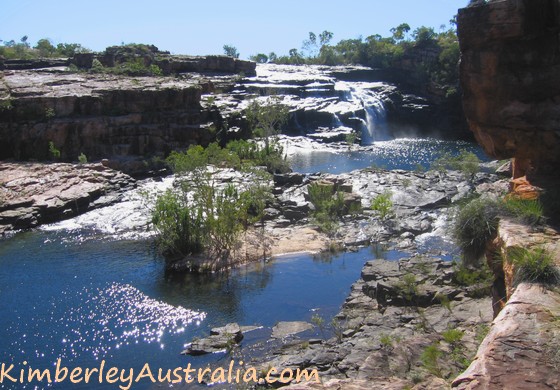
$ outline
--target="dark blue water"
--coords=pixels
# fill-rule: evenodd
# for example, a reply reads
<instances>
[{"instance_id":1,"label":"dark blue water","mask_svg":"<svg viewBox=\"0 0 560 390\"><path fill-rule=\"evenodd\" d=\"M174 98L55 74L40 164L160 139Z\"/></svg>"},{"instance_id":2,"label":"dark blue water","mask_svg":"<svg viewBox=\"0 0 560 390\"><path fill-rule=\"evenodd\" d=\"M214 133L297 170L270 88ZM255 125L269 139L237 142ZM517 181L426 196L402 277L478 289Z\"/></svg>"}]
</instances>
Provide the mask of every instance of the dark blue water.
<instances>
[{"instance_id":1,"label":"dark blue water","mask_svg":"<svg viewBox=\"0 0 560 390\"><path fill-rule=\"evenodd\" d=\"M313 173L318 172L339 174L369 167L375 167L387 169L395 169L414 170L419 168L428 169L434 160L447 152L454 156L458 155L462 151L470 151L483 161L490 161L478 144L460 141L448 141L432 139L398 139L396 140L376 142L372 145L364 148L339 152L321 151L314 151L298 153L290 158L292 169L297 172L306 173Z\"/></svg>"},{"instance_id":2,"label":"dark blue water","mask_svg":"<svg viewBox=\"0 0 560 390\"><path fill-rule=\"evenodd\" d=\"M178 354L193 337L206 336L211 327L237 322L243 325L261 325L265 327L261 332L265 337L277 321L309 320L315 312L327 318L337 313L353 282L357 280L364 262L379 255L366 248L356 253L345 253L325 260L306 255L284 257L268 264L260 264L217 276L166 275L162 260L153 249L149 241L104 241L83 239L79 236L61 232L26 232L0 242L0 362L13 363L18 373L25 359L34 368L52 367L58 357L69 367L96 367L102 359L117 367L140 369L145 362L153 367L172 368L190 363L196 368L220 358L214 354L204 357L186 357ZM53 388L78 388L82 387L63 382ZM0 386L4 388L34 388L18 384ZM148 388L152 384L140 382L133 388Z\"/></svg>"}]
</instances>

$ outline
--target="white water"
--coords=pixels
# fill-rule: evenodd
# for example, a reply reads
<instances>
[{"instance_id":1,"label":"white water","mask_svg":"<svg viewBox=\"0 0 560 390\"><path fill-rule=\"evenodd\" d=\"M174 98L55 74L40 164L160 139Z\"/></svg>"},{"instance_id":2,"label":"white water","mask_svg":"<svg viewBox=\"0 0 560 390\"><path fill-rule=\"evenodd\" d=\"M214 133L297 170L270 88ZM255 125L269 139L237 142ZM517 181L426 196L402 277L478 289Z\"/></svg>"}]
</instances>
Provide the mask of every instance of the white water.
<instances>
[{"instance_id":1,"label":"white water","mask_svg":"<svg viewBox=\"0 0 560 390\"><path fill-rule=\"evenodd\" d=\"M386 119L386 110L384 104L379 95L373 88L378 87L380 83L354 82L336 82L335 89L341 92L346 100L365 110L365 120L358 117L355 118L362 120L362 144L369 145L377 141L383 141L391 139Z\"/></svg>"}]
</instances>

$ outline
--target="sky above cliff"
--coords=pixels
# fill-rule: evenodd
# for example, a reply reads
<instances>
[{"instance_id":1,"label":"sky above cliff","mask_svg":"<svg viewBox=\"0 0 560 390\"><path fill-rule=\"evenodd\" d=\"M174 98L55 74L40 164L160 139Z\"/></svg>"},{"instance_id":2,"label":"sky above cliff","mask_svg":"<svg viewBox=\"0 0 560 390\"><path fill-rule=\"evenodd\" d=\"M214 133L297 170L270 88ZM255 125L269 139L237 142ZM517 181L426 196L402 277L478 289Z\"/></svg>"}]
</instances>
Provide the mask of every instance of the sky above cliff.
<instances>
[{"instance_id":1,"label":"sky above cliff","mask_svg":"<svg viewBox=\"0 0 560 390\"><path fill-rule=\"evenodd\" d=\"M442 24L449 25L449 20L456 14L458 9L467 5L468 0L395 0L387 1L365 0L257 0L163 0L157 1L101 0L91 1L69 0L3 0L0 4L0 40L18 40L26 34L33 46L39 38L48 38L55 42L80 43L87 48L97 51L109 46L124 43L150 43L176 54L222 54L223 44L236 46L243 59L253 54L275 52L279 55L288 53L291 48L300 49L310 30L317 33L327 30L334 33L333 43L343 39L352 39L377 34L388 37L390 29L404 22L408 23L413 29L422 25L439 29Z\"/></svg>"}]
</instances>

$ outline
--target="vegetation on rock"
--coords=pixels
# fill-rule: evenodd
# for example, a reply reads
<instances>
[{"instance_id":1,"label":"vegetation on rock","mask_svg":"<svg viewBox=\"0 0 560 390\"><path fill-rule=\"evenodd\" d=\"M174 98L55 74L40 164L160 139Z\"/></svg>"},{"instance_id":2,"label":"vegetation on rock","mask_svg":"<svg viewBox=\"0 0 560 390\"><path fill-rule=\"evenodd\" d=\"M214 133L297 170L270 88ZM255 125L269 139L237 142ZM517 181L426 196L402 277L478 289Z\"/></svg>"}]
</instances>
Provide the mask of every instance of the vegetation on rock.
<instances>
[{"instance_id":1,"label":"vegetation on rock","mask_svg":"<svg viewBox=\"0 0 560 390\"><path fill-rule=\"evenodd\" d=\"M77 53L89 52L90 51L77 43L59 43L55 46L52 41L46 38L39 39L36 45L32 47L31 46L28 41L28 36L23 36L18 43L14 39L7 41L0 41L0 57L3 57L7 59L28 59L43 58L71 57Z\"/></svg>"}]
</instances>

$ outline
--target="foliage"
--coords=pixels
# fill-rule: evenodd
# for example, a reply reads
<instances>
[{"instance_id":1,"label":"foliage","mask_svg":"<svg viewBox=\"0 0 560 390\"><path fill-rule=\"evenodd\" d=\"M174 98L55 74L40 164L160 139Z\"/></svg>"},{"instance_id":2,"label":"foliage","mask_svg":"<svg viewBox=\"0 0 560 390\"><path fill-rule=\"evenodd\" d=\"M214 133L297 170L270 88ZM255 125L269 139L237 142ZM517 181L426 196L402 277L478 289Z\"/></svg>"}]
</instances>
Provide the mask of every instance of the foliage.
<instances>
[{"instance_id":1,"label":"foliage","mask_svg":"<svg viewBox=\"0 0 560 390\"><path fill-rule=\"evenodd\" d=\"M61 153L59 149L56 148L53 141L49 141L49 153L52 158L55 159L55 160L60 158L61 157Z\"/></svg>"},{"instance_id":2,"label":"foliage","mask_svg":"<svg viewBox=\"0 0 560 390\"><path fill-rule=\"evenodd\" d=\"M464 265L478 265L482 256L484 255L487 243L496 233L498 222L499 205L497 201L486 197L480 197L472 200L458 207L458 210L453 218L452 235L456 243L462 249Z\"/></svg>"},{"instance_id":3,"label":"foliage","mask_svg":"<svg viewBox=\"0 0 560 390\"><path fill-rule=\"evenodd\" d=\"M448 343L452 345L458 345L462 339L464 335L464 331L457 329L451 328L453 329L448 329L442 333L443 340Z\"/></svg>"},{"instance_id":4,"label":"foliage","mask_svg":"<svg viewBox=\"0 0 560 390\"><path fill-rule=\"evenodd\" d=\"M236 47L227 44L223 46L224 53L227 57L228 56L235 58L239 58L240 55Z\"/></svg>"},{"instance_id":5,"label":"foliage","mask_svg":"<svg viewBox=\"0 0 560 390\"><path fill-rule=\"evenodd\" d=\"M528 225L533 226L537 225L543 221L543 206L539 200L530 200L517 198L513 196L509 196L504 199L504 211L511 216L515 217L521 222Z\"/></svg>"},{"instance_id":6,"label":"foliage","mask_svg":"<svg viewBox=\"0 0 560 390\"><path fill-rule=\"evenodd\" d=\"M459 155L453 156L449 153L444 153L432 163L431 168L443 172L448 169L457 170L461 172L467 180L472 181L480 169L480 160L473 152L463 151Z\"/></svg>"},{"instance_id":7,"label":"foliage","mask_svg":"<svg viewBox=\"0 0 560 390\"><path fill-rule=\"evenodd\" d=\"M26 59L45 58L68 57L72 57L75 53L88 52L89 50L76 43L59 43L55 46L50 39L45 38L39 39L34 47L31 47L28 40L28 36L23 36L18 43L14 39L7 41L0 41L4 43L0 45L0 56L9 59Z\"/></svg>"},{"instance_id":8,"label":"foliage","mask_svg":"<svg viewBox=\"0 0 560 390\"><path fill-rule=\"evenodd\" d=\"M168 257L183 257L203 252L208 253L214 258L227 258L239 243L240 234L253 222L262 218L262 214L270 195L270 188L264 185L259 179L239 189L231 183L222 188L217 188L209 173L203 170L190 180L182 180L178 189L168 191L156 198L156 205L152 214L152 221L157 234L157 239L160 250Z\"/></svg>"},{"instance_id":9,"label":"foliage","mask_svg":"<svg viewBox=\"0 0 560 390\"><path fill-rule=\"evenodd\" d=\"M258 53L258 54L250 56L249 59L257 63L267 63L269 60L269 56L263 53Z\"/></svg>"},{"instance_id":10,"label":"foliage","mask_svg":"<svg viewBox=\"0 0 560 390\"><path fill-rule=\"evenodd\" d=\"M144 59L140 58L131 58L117 64L113 67L104 67L98 59L94 59L90 71L93 73L103 73L132 76L162 76L163 72L159 66L155 64L146 65Z\"/></svg>"},{"instance_id":11,"label":"foliage","mask_svg":"<svg viewBox=\"0 0 560 390\"><path fill-rule=\"evenodd\" d=\"M358 138L356 133L354 132L352 132L345 135L345 141L348 145L348 146L350 150L355 143L356 143L357 139Z\"/></svg>"},{"instance_id":12,"label":"foliage","mask_svg":"<svg viewBox=\"0 0 560 390\"><path fill-rule=\"evenodd\" d=\"M420 357L423 367L429 372L435 376L442 377L442 372L438 360L442 356L442 352L439 347L438 343L432 343L424 349Z\"/></svg>"},{"instance_id":13,"label":"foliage","mask_svg":"<svg viewBox=\"0 0 560 390\"><path fill-rule=\"evenodd\" d=\"M380 337L380 344L383 349L391 349L393 346L393 338L388 334L382 333Z\"/></svg>"},{"instance_id":14,"label":"foliage","mask_svg":"<svg viewBox=\"0 0 560 390\"><path fill-rule=\"evenodd\" d=\"M372 199L370 207L373 211L375 211L381 220L385 220L392 217L394 215L393 208L393 203L391 199L392 195L391 192L388 191L383 193L379 194Z\"/></svg>"},{"instance_id":15,"label":"foliage","mask_svg":"<svg viewBox=\"0 0 560 390\"><path fill-rule=\"evenodd\" d=\"M9 98L1 99L0 100L0 112L7 111L9 111L13 109L13 103L12 99L8 97Z\"/></svg>"},{"instance_id":16,"label":"foliage","mask_svg":"<svg viewBox=\"0 0 560 390\"><path fill-rule=\"evenodd\" d=\"M211 143L206 149L200 145L191 145L186 152L180 152L172 151L166 160L167 163L175 173L181 174L200 169L205 169L208 164L223 167L240 168L240 158L235 153L228 149L221 148L217 143Z\"/></svg>"},{"instance_id":17,"label":"foliage","mask_svg":"<svg viewBox=\"0 0 560 390\"><path fill-rule=\"evenodd\" d=\"M87 156L83 153L82 153L78 156L78 160L80 164L86 164L88 161Z\"/></svg>"},{"instance_id":18,"label":"foliage","mask_svg":"<svg viewBox=\"0 0 560 390\"><path fill-rule=\"evenodd\" d=\"M468 266L463 262L459 262L454 264L453 282L458 285L463 286L470 286L481 283L491 284L493 279L493 275L485 262L475 268Z\"/></svg>"},{"instance_id":19,"label":"foliage","mask_svg":"<svg viewBox=\"0 0 560 390\"><path fill-rule=\"evenodd\" d=\"M385 37L375 34L362 38L342 40L335 44L330 44L334 34L328 31L323 31L319 36L311 31L303 43L301 52L294 48L290 50L288 55L283 55L273 58L269 58L270 62L286 64L306 64L339 65L356 64L385 69L397 67L402 67L402 58L418 62L414 64L415 73L411 76L427 82L432 82L444 88L451 97L457 91L458 83L458 66L460 51L454 21L450 21L450 27L438 33L432 27L420 26L411 33L411 26L404 22L391 29L391 36ZM426 50L436 55L417 55Z\"/></svg>"},{"instance_id":20,"label":"foliage","mask_svg":"<svg viewBox=\"0 0 560 390\"><path fill-rule=\"evenodd\" d=\"M50 119L55 117L56 115L56 113L54 109L52 108L46 108L45 111L45 115L46 119Z\"/></svg>"},{"instance_id":21,"label":"foliage","mask_svg":"<svg viewBox=\"0 0 560 390\"><path fill-rule=\"evenodd\" d=\"M417 287L418 283L414 274L410 273L406 273L400 281L393 286L395 287L406 301L412 302L415 296L417 296L419 292Z\"/></svg>"},{"instance_id":22,"label":"foliage","mask_svg":"<svg viewBox=\"0 0 560 390\"><path fill-rule=\"evenodd\" d=\"M313 182L308 187L308 193L310 202L313 204L314 208L312 215L315 221L324 232L331 236L335 234L341 217L345 214L345 210L343 193L339 191L335 191L334 184L326 182Z\"/></svg>"},{"instance_id":23,"label":"foliage","mask_svg":"<svg viewBox=\"0 0 560 390\"><path fill-rule=\"evenodd\" d=\"M182 256L201 252L204 246L203 242L204 232L204 228L201 214L197 212L196 208L190 205L186 196L177 192L168 189L164 194L157 197L155 207L152 213L152 222L157 233L157 240L159 248L165 255Z\"/></svg>"},{"instance_id":24,"label":"foliage","mask_svg":"<svg viewBox=\"0 0 560 390\"><path fill-rule=\"evenodd\" d=\"M250 128L255 136L263 137L265 144L265 153L268 154L272 153L271 145L274 141L282 126L287 123L289 116L289 111L288 107L280 102L279 98L275 96L271 96L263 103L255 99L250 103L245 112Z\"/></svg>"},{"instance_id":25,"label":"foliage","mask_svg":"<svg viewBox=\"0 0 560 390\"><path fill-rule=\"evenodd\" d=\"M516 285L524 282L545 284L546 285L556 285L560 284L560 271L556 265L553 255L543 248L523 249L525 248L514 248L510 250L510 258L515 267L514 284Z\"/></svg>"}]
</instances>

